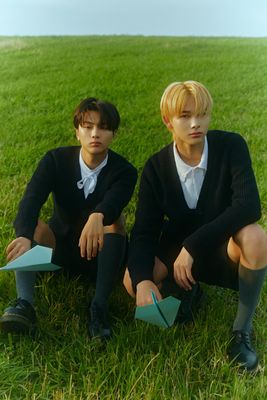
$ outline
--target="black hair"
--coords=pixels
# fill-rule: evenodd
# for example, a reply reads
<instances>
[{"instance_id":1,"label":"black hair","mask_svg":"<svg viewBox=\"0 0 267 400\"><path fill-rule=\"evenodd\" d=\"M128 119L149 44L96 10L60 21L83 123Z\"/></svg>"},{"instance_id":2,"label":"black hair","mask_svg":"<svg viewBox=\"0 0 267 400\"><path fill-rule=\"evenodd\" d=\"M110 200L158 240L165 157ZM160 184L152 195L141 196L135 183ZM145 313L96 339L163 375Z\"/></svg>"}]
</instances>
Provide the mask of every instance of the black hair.
<instances>
[{"instance_id":1,"label":"black hair","mask_svg":"<svg viewBox=\"0 0 267 400\"><path fill-rule=\"evenodd\" d=\"M120 121L120 116L118 111L116 107L112 104L108 102L95 98L91 97L83 100L80 103L77 107L74 113L73 123L75 128L78 129L79 125L83 125L84 114L89 111L95 111L99 112L100 116L100 126L105 128L114 132L118 129Z\"/></svg>"}]
</instances>

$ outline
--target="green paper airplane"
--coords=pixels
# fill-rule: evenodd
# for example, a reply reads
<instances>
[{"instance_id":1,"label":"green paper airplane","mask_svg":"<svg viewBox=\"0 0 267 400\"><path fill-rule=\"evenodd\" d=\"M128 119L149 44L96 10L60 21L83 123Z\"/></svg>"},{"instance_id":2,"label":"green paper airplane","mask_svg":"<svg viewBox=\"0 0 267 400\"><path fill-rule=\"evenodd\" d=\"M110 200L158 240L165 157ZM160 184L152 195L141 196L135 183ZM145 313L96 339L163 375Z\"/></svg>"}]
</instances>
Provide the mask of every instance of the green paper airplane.
<instances>
[{"instance_id":1,"label":"green paper airplane","mask_svg":"<svg viewBox=\"0 0 267 400\"><path fill-rule=\"evenodd\" d=\"M166 328L171 327L174 323L181 301L174 297L170 296L162 300L158 301L153 291L151 291L152 301L153 299L153 304L149 304L144 306L140 306L136 307L135 318L162 327Z\"/></svg>"},{"instance_id":2,"label":"green paper airplane","mask_svg":"<svg viewBox=\"0 0 267 400\"><path fill-rule=\"evenodd\" d=\"M52 249L47 247L37 245L13 261L12 261L5 266L0 269L0 271L37 271L35 272L42 271L52 271L62 268L52 263L51 264L52 253Z\"/></svg>"}]
</instances>

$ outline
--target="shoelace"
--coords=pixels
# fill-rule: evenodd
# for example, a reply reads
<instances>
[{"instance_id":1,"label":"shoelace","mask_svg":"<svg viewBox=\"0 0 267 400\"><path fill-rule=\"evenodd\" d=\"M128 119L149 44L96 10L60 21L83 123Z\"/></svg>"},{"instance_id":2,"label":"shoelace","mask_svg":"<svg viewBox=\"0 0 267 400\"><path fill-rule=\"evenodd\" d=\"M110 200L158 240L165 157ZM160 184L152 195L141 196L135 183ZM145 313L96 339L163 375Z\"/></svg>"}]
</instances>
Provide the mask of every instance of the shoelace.
<instances>
[{"instance_id":1,"label":"shoelace","mask_svg":"<svg viewBox=\"0 0 267 400\"><path fill-rule=\"evenodd\" d=\"M101 309L95 305L93 305L90 310L92 326L93 325L97 327L98 326L102 326L104 327L108 325L106 316L105 311Z\"/></svg>"},{"instance_id":2,"label":"shoelace","mask_svg":"<svg viewBox=\"0 0 267 400\"><path fill-rule=\"evenodd\" d=\"M250 350L252 350L250 340L250 336L248 332L238 332L236 335L236 342L240 344L241 343L245 344Z\"/></svg>"},{"instance_id":3,"label":"shoelace","mask_svg":"<svg viewBox=\"0 0 267 400\"><path fill-rule=\"evenodd\" d=\"M22 299L20 298L18 298L16 299L9 304L14 307L20 306L21 308L25 308L25 306L22 302Z\"/></svg>"}]
</instances>

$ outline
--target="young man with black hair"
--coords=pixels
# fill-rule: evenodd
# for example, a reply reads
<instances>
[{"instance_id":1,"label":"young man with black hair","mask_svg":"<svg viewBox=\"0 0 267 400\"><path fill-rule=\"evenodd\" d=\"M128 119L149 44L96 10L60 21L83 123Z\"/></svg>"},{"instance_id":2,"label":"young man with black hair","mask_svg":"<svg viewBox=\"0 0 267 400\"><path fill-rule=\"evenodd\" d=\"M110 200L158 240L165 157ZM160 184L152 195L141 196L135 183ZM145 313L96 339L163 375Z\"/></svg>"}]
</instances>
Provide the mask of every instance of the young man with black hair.
<instances>
[{"instance_id":1,"label":"young man with black hair","mask_svg":"<svg viewBox=\"0 0 267 400\"><path fill-rule=\"evenodd\" d=\"M126 159L109 149L120 122L119 113L113 104L94 98L86 98L78 106L75 112L73 121L77 139L81 146L61 147L47 152L38 165L25 191L14 223L16 238L7 246L7 261L13 260L31 248L34 242L54 249L52 261L61 266L71 275L88 275L96 279L96 290L90 306L88 329L91 336L108 339L111 333L108 317L108 300L120 271L125 254L125 245L126 237L122 212L132 196L137 178L137 171ZM16 271L17 300L6 309L0 320L2 330L14 332L27 332L36 327L36 315L34 307L34 289L37 273ZM41 208L47 199L52 192L54 207L52 217L47 224L38 219Z\"/></svg>"}]
</instances>

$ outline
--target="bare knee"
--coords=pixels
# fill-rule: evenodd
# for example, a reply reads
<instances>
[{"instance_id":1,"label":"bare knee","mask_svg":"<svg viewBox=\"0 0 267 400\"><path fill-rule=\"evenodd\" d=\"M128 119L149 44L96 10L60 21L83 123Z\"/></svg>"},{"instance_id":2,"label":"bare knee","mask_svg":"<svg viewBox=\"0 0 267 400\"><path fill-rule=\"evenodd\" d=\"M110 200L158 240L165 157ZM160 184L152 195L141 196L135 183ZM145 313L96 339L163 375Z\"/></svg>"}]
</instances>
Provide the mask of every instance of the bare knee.
<instances>
[{"instance_id":1,"label":"bare knee","mask_svg":"<svg viewBox=\"0 0 267 400\"><path fill-rule=\"evenodd\" d=\"M116 233L121 235L124 236L126 235L125 223L125 219L123 215L122 215L111 225L105 226L104 229L104 233Z\"/></svg>"},{"instance_id":2,"label":"bare knee","mask_svg":"<svg viewBox=\"0 0 267 400\"><path fill-rule=\"evenodd\" d=\"M243 228L234 235L233 240L240 250L240 260L241 264L248 267L252 269L256 269L264 267L267 263L267 236L265 232L257 223L251 224Z\"/></svg>"},{"instance_id":3,"label":"bare knee","mask_svg":"<svg viewBox=\"0 0 267 400\"><path fill-rule=\"evenodd\" d=\"M135 293L132 286L132 281L129 272L128 268L126 268L123 280L123 284L127 292L130 296L134 298L135 297Z\"/></svg>"},{"instance_id":4,"label":"bare knee","mask_svg":"<svg viewBox=\"0 0 267 400\"><path fill-rule=\"evenodd\" d=\"M157 257L155 257L155 263L153 269L153 281L160 289L161 283L167 276L168 274L167 266L166 268L165 264ZM128 293L131 297L135 297L135 293L133 289L132 282L129 272L128 268L127 267L124 275L123 284L126 289Z\"/></svg>"},{"instance_id":5,"label":"bare knee","mask_svg":"<svg viewBox=\"0 0 267 400\"><path fill-rule=\"evenodd\" d=\"M38 220L38 223L35 229L34 234L34 240L40 244L51 248L55 249L56 243L56 241L55 236L53 232L47 224L41 220Z\"/></svg>"},{"instance_id":6,"label":"bare knee","mask_svg":"<svg viewBox=\"0 0 267 400\"><path fill-rule=\"evenodd\" d=\"M157 257L155 257L155 262L153 270L153 279L156 285L160 284L167 276L168 274L168 271L166 265Z\"/></svg>"}]
</instances>

